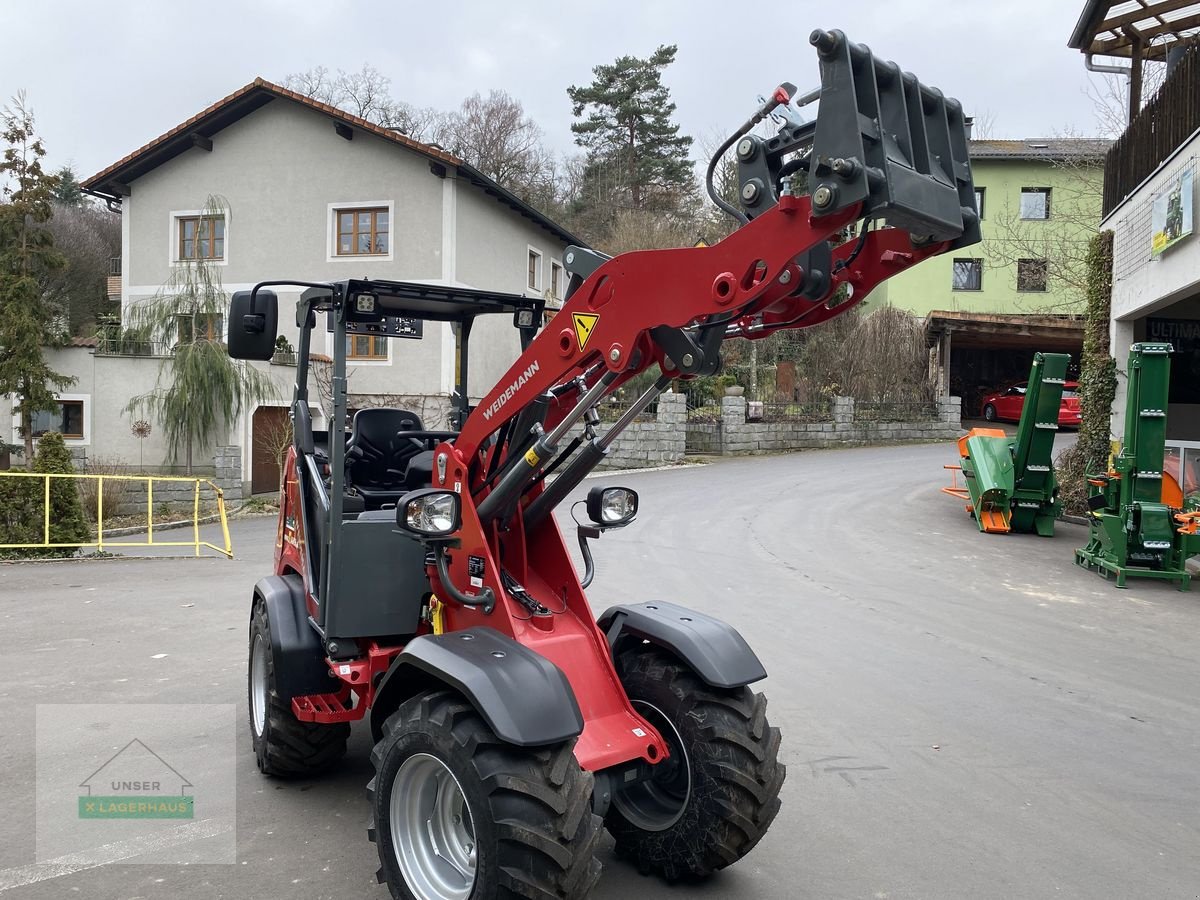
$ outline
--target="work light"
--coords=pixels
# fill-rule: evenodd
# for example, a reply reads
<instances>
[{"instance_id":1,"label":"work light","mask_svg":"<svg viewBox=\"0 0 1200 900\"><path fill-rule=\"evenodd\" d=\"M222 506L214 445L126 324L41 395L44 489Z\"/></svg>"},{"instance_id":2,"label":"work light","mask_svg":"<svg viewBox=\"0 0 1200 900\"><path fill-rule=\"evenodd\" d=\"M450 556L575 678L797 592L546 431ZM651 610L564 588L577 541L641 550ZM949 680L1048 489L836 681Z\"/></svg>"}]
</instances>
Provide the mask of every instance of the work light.
<instances>
[{"instance_id":1,"label":"work light","mask_svg":"<svg viewBox=\"0 0 1200 900\"><path fill-rule=\"evenodd\" d=\"M400 528L423 537L445 537L457 531L460 526L460 497L453 492L436 489L423 489L406 494L397 508L397 523Z\"/></svg>"},{"instance_id":2,"label":"work light","mask_svg":"<svg viewBox=\"0 0 1200 900\"><path fill-rule=\"evenodd\" d=\"M589 518L598 525L606 527L619 527L628 524L635 518L638 508L638 494L631 489L622 487L611 487L607 488L598 486L590 490L586 501Z\"/></svg>"}]
</instances>

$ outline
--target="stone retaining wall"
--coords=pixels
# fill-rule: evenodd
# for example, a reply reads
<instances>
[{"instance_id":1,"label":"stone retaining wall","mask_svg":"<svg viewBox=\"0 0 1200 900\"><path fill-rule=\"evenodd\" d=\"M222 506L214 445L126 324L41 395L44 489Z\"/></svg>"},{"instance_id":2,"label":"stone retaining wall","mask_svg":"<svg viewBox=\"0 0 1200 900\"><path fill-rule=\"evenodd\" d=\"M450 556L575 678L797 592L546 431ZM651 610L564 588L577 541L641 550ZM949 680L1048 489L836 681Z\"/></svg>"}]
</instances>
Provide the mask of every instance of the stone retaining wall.
<instances>
[{"instance_id":1,"label":"stone retaining wall","mask_svg":"<svg viewBox=\"0 0 1200 900\"><path fill-rule=\"evenodd\" d=\"M952 440L961 435L960 398L944 397L937 401L937 420L901 423L856 421L855 402L853 398L838 397L833 400L832 421L817 423L793 422L747 422L747 400L743 397L724 397L721 402L721 455L746 455L803 449L810 449L883 442Z\"/></svg>"},{"instance_id":2,"label":"stone retaining wall","mask_svg":"<svg viewBox=\"0 0 1200 900\"><path fill-rule=\"evenodd\" d=\"M681 463L685 454L686 424L686 398L683 394L665 393L659 397L657 413L653 421L634 422L614 442L601 468L644 468ZM582 432L582 426L576 426L563 441L563 446ZM609 425L602 425L596 430L601 434L606 433Z\"/></svg>"}]
</instances>

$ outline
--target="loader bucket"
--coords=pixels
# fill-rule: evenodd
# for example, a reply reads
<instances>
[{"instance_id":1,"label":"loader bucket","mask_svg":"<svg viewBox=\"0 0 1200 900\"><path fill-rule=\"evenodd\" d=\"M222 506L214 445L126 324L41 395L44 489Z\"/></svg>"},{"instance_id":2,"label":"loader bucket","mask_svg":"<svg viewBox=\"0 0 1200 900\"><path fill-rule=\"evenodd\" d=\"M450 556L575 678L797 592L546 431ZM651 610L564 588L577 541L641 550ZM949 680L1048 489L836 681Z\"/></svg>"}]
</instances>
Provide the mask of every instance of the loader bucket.
<instances>
[{"instance_id":1,"label":"loader bucket","mask_svg":"<svg viewBox=\"0 0 1200 900\"><path fill-rule=\"evenodd\" d=\"M809 39L819 53L821 77L820 105L812 148L809 184L816 214L829 214L861 202L863 219L877 218L911 233L914 243L949 241L954 248L979 242L980 231L961 103L899 68L896 63L877 58L867 47L850 41L841 31L816 30ZM829 204L822 206L814 201L831 195Z\"/></svg>"}]
</instances>

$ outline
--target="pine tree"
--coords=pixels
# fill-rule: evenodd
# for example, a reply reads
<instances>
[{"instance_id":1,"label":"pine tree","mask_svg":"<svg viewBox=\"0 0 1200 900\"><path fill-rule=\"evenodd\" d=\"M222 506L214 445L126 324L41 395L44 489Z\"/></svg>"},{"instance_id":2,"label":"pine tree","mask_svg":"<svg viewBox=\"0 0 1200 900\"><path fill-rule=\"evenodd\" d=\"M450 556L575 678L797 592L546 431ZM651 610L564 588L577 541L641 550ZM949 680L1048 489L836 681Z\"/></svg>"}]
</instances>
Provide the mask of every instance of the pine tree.
<instances>
[{"instance_id":1,"label":"pine tree","mask_svg":"<svg viewBox=\"0 0 1200 900\"><path fill-rule=\"evenodd\" d=\"M53 191L53 197L54 201L65 206L79 207L84 204L85 198L76 173L70 165L64 165L53 174L56 181Z\"/></svg>"},{"instance_id":2,"label":"pine tree","mask_svg":"<svg viewBox=\"0 0 1200 900\"><path fill-rule=\"evenodd\" d=\"M567 90L577 120L571 127L577 143L588 151L588 194L605 202L641 209L675 209L693 190L693 164L688 154L693 138L679 134L679 126L671 120L676 107L661 80L662 71L674 61L677 47L661 46L647 59L623 55L612 64L595 66L593 83L585 87L571 86Z\"/></svg>"},{"instance_id":3,"label":"pine tree","mask_svg":"<svg viewBox=\"0 0 1200 900\"><path fill-rule=\"evenodd\" d=\"M90 529L85 519L75 479L67 478L51 478L50 483L50 517L49 542L53 544L83 544L91 539ZM57 432L48 432L39 439L38 448L33 467L34 471L45 473L74 474L72 458L61 434ZM79 546L50 548L45 555L58 556L72 555Z\"/></svg>"},{"instance_id":4,"label":"pine tree","mask_svg":"<svg viewBox=\"0 0 1200 900\"><path fill-rule=\"evenodd\" d=\"M11 393L19 397L14 409L23 435L26 464L33 463L33 417L36 412L56 410L56 390L69 386L76 380L54 371L45 361L41 347L61 342L60 318L44 298L38 279L63 265L62 257L56 252L46 224L52 216L52 202L58 179L44 172L41 162L46 150L34 130L34 116L20 93L2 115L0 138L8 145L0 162L0 179L5 181L3 193L8 202L0 206L0 394Z\"/></svg>"}]
</instances>

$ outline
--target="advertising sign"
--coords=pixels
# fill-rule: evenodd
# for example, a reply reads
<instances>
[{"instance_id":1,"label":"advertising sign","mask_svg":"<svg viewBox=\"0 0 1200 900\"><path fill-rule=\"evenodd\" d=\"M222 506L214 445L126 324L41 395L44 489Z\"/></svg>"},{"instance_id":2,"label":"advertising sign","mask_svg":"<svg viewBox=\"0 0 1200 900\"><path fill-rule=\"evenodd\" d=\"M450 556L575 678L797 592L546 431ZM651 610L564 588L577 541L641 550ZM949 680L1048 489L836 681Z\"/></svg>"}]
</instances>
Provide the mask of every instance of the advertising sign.
<instances>
[{"instance_id":1,"label":"advertising sign","mask_svg":"<svg viewBox=\"0 0 1200 900\"><path fill-rule=\"evenodd\" d=\"M1152 202L1152 256L1157 256L1191 233L1193 229L1193 174L1190 170L1182 173L1172 182L1167 185L1162 193Z\"/></svg>"}]
</instances>

